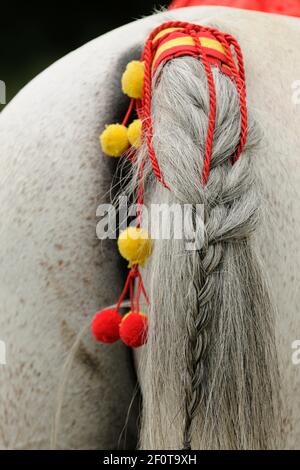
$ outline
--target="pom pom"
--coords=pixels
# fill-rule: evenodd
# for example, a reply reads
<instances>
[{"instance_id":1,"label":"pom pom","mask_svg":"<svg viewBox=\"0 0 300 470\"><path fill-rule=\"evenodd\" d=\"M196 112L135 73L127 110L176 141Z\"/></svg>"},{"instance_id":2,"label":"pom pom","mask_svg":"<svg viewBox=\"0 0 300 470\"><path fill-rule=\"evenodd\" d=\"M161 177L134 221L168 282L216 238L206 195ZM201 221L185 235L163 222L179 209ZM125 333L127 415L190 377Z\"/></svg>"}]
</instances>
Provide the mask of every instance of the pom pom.
<instances>
[{"instance_id":1,"label":"pom pom","mask_svg":"<svg viewBox=\"0 0 300 470\"><path fill-rule=\"evenodd\" d=\"M120 337L124 343L128 346L135 348L139 347L146 343L147 339L148 327L148 319L146 315L142 312L134 313L130 312L124 316L120 324Z\"/></svg>"},{"instance_id":2,"label":"pom pom","mask_svg":"<svg viewBox=\"0 0 300 470\"><path fill-rule=\"evenodd\" d=\"M97 340L106 343L113 343L120 338L119 333L119 327L122 317L118 311L114 309L105 309L95 314L92 320L91 325L91 329L92 333Z\"/></svg>"},{"instance_id":3,"label":"pom pom","mask_svg":"<svg viewBox=\"0 0 300 470\"><path fill-rule=\"evenodd\" d=\"M129 227L119 235L118 242L118 246L120 254L127 260L129 261L129 267L135 264L139 264L143 266L146 261L152 252L153 245L152 240L150 236L147 231L141 228L133 227Z\"/></svg>"},{"instance_id":4,"label":"pom pom","mask_svg":"<svg viewBox=\"0 0 300 470\"><path fill-rule=\"evenodd\" d=\"M137 149L141 146L142 128L142 122L140 119L136 119L129 125L128 130L128 138L131 145Z\"/></svg>"},{"instance_id":5,"label":"pom pom","mask_svg":"<svg viewBox=\"0 0 300 470\"><path fill-rule=\"evenodd\" d=\"M123 73L121 81L122 87L123 92L131 98L140 99L142 98L144 79L144 63L140 61L135 60L130 62L129 62L124 73Z\"/></svg>"},{"instance_id":6,"label":"pom pom","mask_svg":"<svg viewBox=\"0 0 300 470\"><path fill-rule=\"evenodd\" d=\"M115 157L120 157L128 148L130 144L128 138L128 131L125 125L119 124L112 124L107 126L100 136L100 142L102 150L107 155Z\"/></svg>"}]
</instances>

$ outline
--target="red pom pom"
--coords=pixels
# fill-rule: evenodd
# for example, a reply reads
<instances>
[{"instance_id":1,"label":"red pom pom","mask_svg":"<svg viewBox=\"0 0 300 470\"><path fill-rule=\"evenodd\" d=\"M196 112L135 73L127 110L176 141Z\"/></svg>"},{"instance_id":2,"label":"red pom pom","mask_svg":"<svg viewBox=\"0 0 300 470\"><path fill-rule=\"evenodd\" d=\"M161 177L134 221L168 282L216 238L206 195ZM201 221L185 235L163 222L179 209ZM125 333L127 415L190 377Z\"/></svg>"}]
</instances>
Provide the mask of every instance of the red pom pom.
<instances>
[{"instance_id":1,"label":"red pom pom","mask_svg":"<svg viewBox=\"0 0 300 470\"><path fill-rule=\"evenodd\" d=\"M120 324L120 337L126 345L134 348L139 347L146 343L147 339L148 325L148 319L146 315L140 312L136 313L129 312L128 314L124 316Z\"/></svg>"},{"instance_id":2,"label":"red pom pom","mask_svg":"<svg viewBox=\"0 0 300 470\"><path fill-rule=\"evenodd\" d=\"M115 309L105 309L95 314L92 320L91 325L91 329L92 333L97 340L106 343L112 343L116 341L120 338L119 329L119 325L122 319L122 317L119 312Z\"/></svg>"}]
</instances>

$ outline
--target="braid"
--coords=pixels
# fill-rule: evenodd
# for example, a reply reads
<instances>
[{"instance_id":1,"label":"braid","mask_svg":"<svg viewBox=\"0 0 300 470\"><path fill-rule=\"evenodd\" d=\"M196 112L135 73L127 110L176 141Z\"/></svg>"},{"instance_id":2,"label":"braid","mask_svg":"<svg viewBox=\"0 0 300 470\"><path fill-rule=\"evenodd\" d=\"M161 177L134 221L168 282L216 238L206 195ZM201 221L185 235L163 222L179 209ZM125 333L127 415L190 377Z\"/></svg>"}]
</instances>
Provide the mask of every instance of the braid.
<instances>
[{"instance_id":1,"label":"braid","mask_svg":"<svg viewBox=\"0 0 300 470\"><path fill-rule=\"evenodd\" d=\"M201 261L192 259L189 268L189 275L191 279L190 306L186 320L186 324L188 333L186 360L188 376L186 391L185 402L186 417L184 427L184 435L183 446L185 450L191 449L191 443L192 423L199 410L200 405L204 402L205 394L203 384L203 376L205 373L205 358L208 341L208 334L207 327L209 326L211 314L211 300L214 290L214 280L213 273L218 268L222 254L222 247L220 243L219 245L210 245L203 257ZM191 258L199 257L197 253ZM201 267L206 270L201 273Z\"/></svg>"},{"instance_id":2,"label":"braid","mask_svg":"<svg viewBox=\"0 0 300 470\"><path fill-rule=\"evenodd\" d=\"M195 234L202 241L200 250L186 252L184 240L156 241L151 263L145 273L145 278L150 290L151 305L149 314L151 323L147 347L142 356L143 411L141 437L141 446L147 448L227 448L231 449L266 448L277 433L277 367L271 306L265 285L251 241L251 234L255 229L258 218L258 200L250 153L258 139L253 124L248 125L247 147L233 166L231 161L240 143L241 116L239 97L234 83L216 68L212 68L216 92L215 128L209 178L205 186L200 183L204 164L210 103L205 69L199 61L189 56L172 60L159 70L153 84L152 114L153 118L153 145L161 170L170 188L168 192L157 182L151 201L202 204L204 208L203 229ZM144 144L136 161L144 161L147 148ZM148 160L145 169L145 178L153 172ZM153 406L157 411L153 418Z\"/></svg>"},{"instance_id":3,"label":"braid","mask_svg":"<svg viewBox=\"0 0 300 470\"><path fill-rule=\"evenodd\" d=\"M212 157L212 167L210 181L204 191L203 198L205 210L204 217L204 245L201 250L190 257L189 276L191 280L191 299L186 320L188 333L187 350L187 367L188 377L186 390L185 403L186 416L184 428L184 449L191 449L192 424L193 420L200 411L201 405L206 409L210 391L205 389L204 380L207 349L207 345L211 342L211 327L213 320L213 316L219 310L214 308L213 299L217 297L219 288L217 277L220 273L224 273L223 256L227 249L229 243L238 240L242 243L248 239L256 224L258 203L257 199L253 198L253 205L249 204L247 210L243 210L244 214L243 219L240 218L239 206L244 206L245 197L251 202L250 193L253 193L253 177L250 169L251 161L246 157L234 167L230 164L231 158L230 152L224 155L224 141L221 146L218 141L223 140L228 124L226 120L221 121L222 117L219 112L219 120L216 124L215 148ZM235 135L239 134L240 123L237 119L229 123L236 128ZM219 108L225 104L219 103ZM238 171L240 167L243 171Z\"/></svg>"},{"instance_id":4,"label":"braid","mask_svg":"<svg viewBox=\"0 0 300 470\"><path fill-rule=\"evenodd\" d=\"M207 362L206 358L208 345L211 341L211 330L214 316L221 307L214 304L213 298L220 298L220 287L218 281L218 275L226 275L223 260L231 243L241 242L245 251L249 249L245 242L251 234L255 227L257 219L257 201L248 207L242 219L240 217L239 205L244 205L245 198L249 199L253 181L251 174L247 169L250 163L246 160L239 164L243 172L247 172L248 180L241 189L239 174L236 169L223 163L213 170L216 183L205 191L205 207L209 208L205 215L205 244L200 252L193 253L189 260L188 275L191 280L190 285L188 314L186 319L188 334L186 361L188 376L185 401L186 417L184 429L184 449L191 449L192 422L199 412L202 404L205 410L209 397L210 391L205 386L204 374L206 374ZM215 200L215 194L218 194L218 201ZM228 168L224 173L224 166Z\"/></svg>"}]
</instances>

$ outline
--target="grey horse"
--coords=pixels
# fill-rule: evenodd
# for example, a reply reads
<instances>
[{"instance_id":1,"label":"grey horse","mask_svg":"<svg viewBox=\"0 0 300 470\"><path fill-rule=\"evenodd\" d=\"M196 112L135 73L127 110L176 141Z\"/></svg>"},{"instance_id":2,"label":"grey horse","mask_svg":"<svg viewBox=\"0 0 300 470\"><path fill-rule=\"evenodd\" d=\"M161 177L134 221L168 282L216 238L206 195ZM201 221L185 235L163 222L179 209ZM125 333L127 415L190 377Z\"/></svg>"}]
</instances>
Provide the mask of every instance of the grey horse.
<instances>
[{"instance_id":1,"label":"grey horse","mask_svg":"<svg viewBox=\"0 0 300 470\"><path fill-rule=\"evenodd\" d=\"M26 86L2 112L0 118L1 164L0 297L0 338L6 345L6 365L0 365L0 446L5 449L43 449L51 446L51 433L55 427L55 440L59 448L84 449L135 448L139 438L139 396L136 372L147 411L152 408L153 418L143 423L144 428L140 446L147 448L155 446L155 404L148 402L145 372L139 367L140 353L133 359L131 351L119 343L109 346L95 343L89 334L87 326L94 312L117 301L126 273L113 241L98 242L95 231L97 205L110 201L117 162L101 154L98 137L105 124L120 119L128 101L121 93L119 79L126 63L139 55L142 45L152 29L163 21L174 19L212 25L229 32L239 39L245 56L249 101L255 119L263 130L263 144L255 157L266 210L257 238L277 310L275 329L281 379L282 423L280 432L285 438L279 446L296 450L300 445L300 369L292 361L292 344L300 334L298 307L300 302L299 281L299 146L300 105L293 97L293 83L300 79L300 64L297 47L300 42L300 21L294 18L216 7L198 7L157 14L132 23L98 38L58 61ZM61 374L76 340L78 346L66 378ZM170 431L166 446L177 446L177 436ZM59 395L59 387L65 379L64 393ZM201 446L194 436L195 447Z\"/></svg>"}]
</instances>

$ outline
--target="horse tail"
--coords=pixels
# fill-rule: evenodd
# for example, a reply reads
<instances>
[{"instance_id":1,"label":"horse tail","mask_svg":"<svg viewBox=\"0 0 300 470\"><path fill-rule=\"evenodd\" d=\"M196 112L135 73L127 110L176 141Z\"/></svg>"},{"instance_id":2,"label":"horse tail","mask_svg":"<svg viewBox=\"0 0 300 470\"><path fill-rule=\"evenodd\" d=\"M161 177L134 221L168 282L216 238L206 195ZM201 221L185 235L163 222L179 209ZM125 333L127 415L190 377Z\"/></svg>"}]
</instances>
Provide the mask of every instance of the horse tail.
<instances>
[{"instance_id":1,"label":"horse tail","mask_svg":"<svg viewBox=\"0 0 300 470\"><path fill-rule=\"evenodd\" d=\"M202 215L195 211L189 229L195 236L200 248L187 250L186 240L156 240L153 255L143 273L151 302L149 309L150 325L148 343L141 353L140 370L143 401L140 442L141 448L253 449L274 448L279 434L279 378L275 339L274 313L263 268L255 242L255 234L260 218L259 186L257 182L252 158L260 139L257 127L250 115L247 144L237 162L232 165L232 156L239 143L241 120L238 94L234 83L216 67L212 68L216 94L216 123L209 179L204 187L201 180L210 105L207 82L204 67L196 58L182 57L168 62L158 73L154 81L152 99L153 143L159 164L170 191L151 178L148 200L152 202L199 205L203 208ZM143 145L139 152L138 161L144 161L148 146ZM152 173L148 162L145 169L145 179Z\"/></svg>"}]
</instances>

